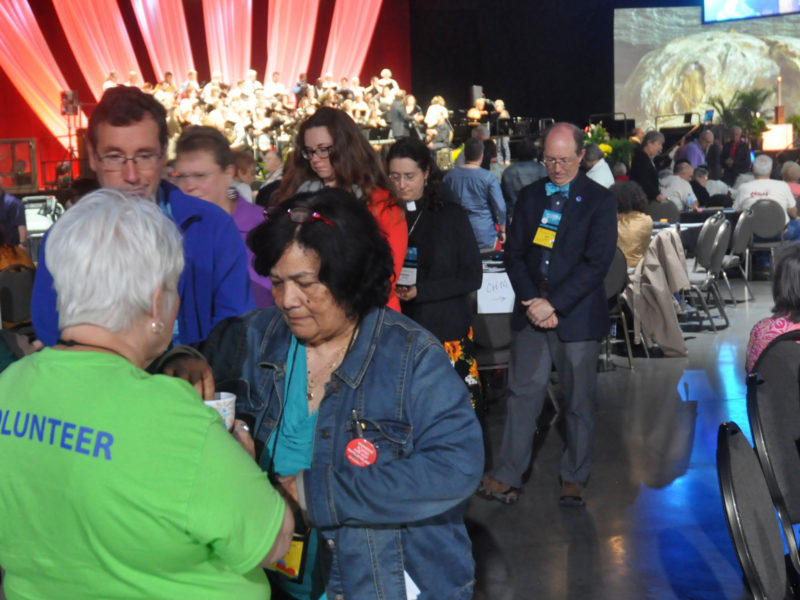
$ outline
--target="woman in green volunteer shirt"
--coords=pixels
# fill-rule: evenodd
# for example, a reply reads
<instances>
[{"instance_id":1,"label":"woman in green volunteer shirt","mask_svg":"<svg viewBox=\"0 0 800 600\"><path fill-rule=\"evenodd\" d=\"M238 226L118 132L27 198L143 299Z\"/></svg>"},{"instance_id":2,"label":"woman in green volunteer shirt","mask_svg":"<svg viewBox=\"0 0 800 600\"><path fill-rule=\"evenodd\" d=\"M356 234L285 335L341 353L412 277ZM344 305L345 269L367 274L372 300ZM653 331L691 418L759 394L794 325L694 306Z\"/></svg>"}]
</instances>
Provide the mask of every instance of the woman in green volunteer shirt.
<instances>
[{"instance_id":1,"label":"woman in green volunteer shirt","mask_svg":"<svg viewBox=\"0 0 800 600\"><path fill-rule=\"evenodd\" d=\"M61 336L57 345L16 362L0 376L0 556L5 573L4 588L7 599L21 598L269 598L269 588L261 567L286 553L293 528L292 513L236 439L252 452L252 441L241 422L229 436L216 412L202 404L195 389L179 379L146 373L143 369L170 344L180 291L179 279L184 265L180 233L153 202L130 200L117 191L101 190L85 197L54 226L48 241L48 263L57 293ZM123 169L135 173L139 166L129 158Z\"/></svg>"}]
</instances>

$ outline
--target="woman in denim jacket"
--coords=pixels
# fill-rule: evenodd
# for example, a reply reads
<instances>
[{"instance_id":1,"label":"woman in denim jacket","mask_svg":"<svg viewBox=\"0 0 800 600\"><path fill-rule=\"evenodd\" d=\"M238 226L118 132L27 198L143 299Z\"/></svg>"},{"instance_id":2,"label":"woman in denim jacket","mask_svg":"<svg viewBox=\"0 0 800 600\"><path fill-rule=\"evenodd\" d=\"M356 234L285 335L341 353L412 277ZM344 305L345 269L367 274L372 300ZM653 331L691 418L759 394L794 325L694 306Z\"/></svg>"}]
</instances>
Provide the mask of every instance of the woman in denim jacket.
<instances>
[{"instance_id":1,"label":"woman in denim jacket","mask_svg":"<svg viewBox=\"0 0 800 600\"><path fill-rule=\"evenodd\" d=\"M472 597L474 565L463 519L464 503L477 487L483 465L483 439L465 388L435 337L408 318L385 307L393 270L390 249L369 211L346 192L333 188L297 197L279 206L250 237L257 272L271 276L276 306L220 323L200 349L211 365L217 388L237 392L237 416L250 415L259 463L288 498L292 498L312 528L300 582L272 572L271 581L294 598L385 599L467 599ZM197 381L202 365L194 358L171 359L166 370ZM207 377L204 394L211 392Z\"/></svg>"}]
</instances>

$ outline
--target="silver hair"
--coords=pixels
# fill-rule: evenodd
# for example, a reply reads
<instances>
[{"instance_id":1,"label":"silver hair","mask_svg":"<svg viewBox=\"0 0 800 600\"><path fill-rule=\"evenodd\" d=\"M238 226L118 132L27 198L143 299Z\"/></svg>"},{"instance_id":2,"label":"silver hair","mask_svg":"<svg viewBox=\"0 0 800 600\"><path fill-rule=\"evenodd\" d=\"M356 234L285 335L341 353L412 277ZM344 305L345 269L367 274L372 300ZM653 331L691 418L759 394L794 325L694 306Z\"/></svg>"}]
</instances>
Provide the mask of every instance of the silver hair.
<instances>
[{"instance_id":1,"label":"silver hair","mask_svg":"<svg viewBox=\"0 0 800 600\"><path fill-rule=\"evenodd\" d=\"M767 177L771 175L773 162L771 157L762 153L753 160L752 170L753 174L758 177Z\"/></svg>"},{"instance_id":2,"label":"silver hair","mask_svg":"<svg viewBox=\"0 0 800 600\"><path fill-rule=\"evenodd\" d=\"M60 329L81 324L97 325L113 332L125 331L136 319L152 310L152 296L158 288L175 293L184 264L182 238L176 227L153 202L132 200L119 191L106 188L87 194L54 225L47 241L46 264L53 276L57 299ZM170 309L178 293L167 294Z\"/></svg>"},{"instance_id":3,"label":"silver hair","mask_svg":"<svg viewBox=\"0 0 800 600\"><path fill-rule=\"evenodd\" d=\"M665 136L660 132L656 130L649 130L645 135L642 141L642 146L646 146L649 142L658 142L665 143Z\"/></svg>"},{"instance_id":4,"label":"silver hair","mask_svg":"<svg viewBox=\"0 0 800 600\"><path fill-rule=\"evenodd\" d=\"M584 156L585 161L594 163L604 158L604 154L597 143L593 143L585 147L586 152Z\"/></svg>"}]
</instances>

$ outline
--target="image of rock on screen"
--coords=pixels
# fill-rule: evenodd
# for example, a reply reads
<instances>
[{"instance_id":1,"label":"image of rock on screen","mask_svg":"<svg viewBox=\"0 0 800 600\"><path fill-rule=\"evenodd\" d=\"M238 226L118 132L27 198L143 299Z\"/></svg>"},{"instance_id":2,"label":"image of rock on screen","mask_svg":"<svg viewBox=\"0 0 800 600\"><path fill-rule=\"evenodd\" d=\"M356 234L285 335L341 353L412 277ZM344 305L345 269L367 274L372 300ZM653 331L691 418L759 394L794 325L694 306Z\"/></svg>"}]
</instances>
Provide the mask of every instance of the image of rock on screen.
<instances>
[{"instance_id":1,"label":"image of rock on screen","mask_svg":"<svg viewBox=\"0 0 800 600\"><path fill-rule=\"evenodd\" d=\"M677 114L673 119L659 118L658 127L682 125L684 112L705 114L711 98L718 97L728 104L737 90L747 91L757 88L766 88L773 92L763 106L774 107L777 101L777 76L782 75L782 104L787 107L787 115L792 114L792 107L800 106L800 14L709 24L702 24L702 8L698 7L617 9L614 15L615 110L623 112L646 130L653 127L657 115ZM771 117L771 107L764 116Z\"/></svg>"}]
</instances>

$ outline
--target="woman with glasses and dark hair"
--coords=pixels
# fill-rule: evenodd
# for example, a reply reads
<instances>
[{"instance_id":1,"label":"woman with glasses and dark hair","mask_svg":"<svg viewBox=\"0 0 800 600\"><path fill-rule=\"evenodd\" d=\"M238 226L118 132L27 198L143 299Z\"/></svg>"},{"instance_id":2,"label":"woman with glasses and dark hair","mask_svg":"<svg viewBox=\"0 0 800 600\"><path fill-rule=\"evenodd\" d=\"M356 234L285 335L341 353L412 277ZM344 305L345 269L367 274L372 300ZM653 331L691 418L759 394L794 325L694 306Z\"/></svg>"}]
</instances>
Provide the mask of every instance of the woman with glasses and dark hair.
<instances>
[{"instance_id":1,"label":"woman with glasses and dark hair","mask_svg":"<svg viewBox=\"0 0 800 600\"><path fill-rule=\"evenodd\" d=\"M774 303L771 316L760 320L752 327L746 353L746 372L751 374L758 358L769 343L781 334L800 329L800 244L792 244L784 247L778 256L773 275L772 292Z\"/></svg>"},{"instance_id":2,"label":"woman with glasses and dark hair","mask_svg":"<svg viewBox=\"0 0 800 600\"><path fill-rule=\"evenodd\" d=\"M445 201L441 191L441 173L432 159L431 153L423 142L407 138L397 142L390 148L387 158L389 178L394 187L396 197L404 204L409 236L405 267L395 288L404 313L431 331L443 344L457 372L467 384L472 404L476 406L480 393L477 364L474 358L471 323L472 315L469 294L480 287L482 279L482 266L478 246L466 212L457 204Z\"/></svg>"},{"instance_id":3,"label":"woman with glasses and dark hair","mask_svg":"<svg viewBox=\"0 0 800 600\"><path fill-rule=\"evenodd\" d=\"M238 391L237 413L250 415L259 464L307 518L312 530L295 534L306 548L305 563L293 563L289 556L270 577L289 597L316 600L325 597L402 599L416 597L471 599L474 567L463 519L465 500L475 491L483 465L482 435L464 385L435 337L407 317L385 307L393 272L391 251L366 206L341 189L325 189L297 196L270 210L266 222L251 233L249 242L256 254L256 270L271 277L276 306L222 322L199 348L208 360L218 387ZM212 383L206 363L179 346L167 360L167 370L195 382Z\"/></svg>"},{"instance_id":4,"label":"woman with glasses and dark hair","mask_svg":"<svg viewBox=\"0 0 800 600\"><path fill-rule=\"evenodd\" d=\"M389 185L377 155L352 118L340 110L328 107L322 107L300 125L295 141L294 150L287 163L285 173L280 187L271 200L276 204L298 193L318 191L324 187L336 187L350 192L365 203L375 218L392 251L395 281L399 275L406 249L407 235L406 225L402 210L393 199L389 191ZM400 310L399 302L392 289L387 305L396 310Z\"/></svg>"}]
</instances>

